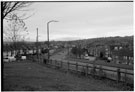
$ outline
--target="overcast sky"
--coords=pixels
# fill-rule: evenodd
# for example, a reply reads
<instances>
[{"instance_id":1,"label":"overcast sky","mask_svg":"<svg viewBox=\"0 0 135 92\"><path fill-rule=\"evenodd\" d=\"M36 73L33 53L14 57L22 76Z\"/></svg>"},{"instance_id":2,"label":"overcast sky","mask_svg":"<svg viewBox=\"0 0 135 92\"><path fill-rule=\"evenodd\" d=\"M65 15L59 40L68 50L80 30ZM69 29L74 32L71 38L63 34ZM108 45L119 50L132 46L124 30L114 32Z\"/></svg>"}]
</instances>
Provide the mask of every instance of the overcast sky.
<instances>
[{"instance_id":1,"label":"overcast sky","mask_svg":"<svg viewBox=\"0 0 135 92\"><path fill-rule=\"evenodd\" d=\"M28 14L36 13L34 15L26 20L25 21L29 31L29 37L31 41L35 41L36 39L36 28L40 29L39 30L39 41L45 41L47 38L47 22L51 20L56 20L60 22L51 22L50 25L50 40L71 40L78 39L93 38L100 37L119 36L129 36L134 34L133 31L133 2L34 2L30 7L29 6L30 10Z\"/></svg>"}]
</instances>

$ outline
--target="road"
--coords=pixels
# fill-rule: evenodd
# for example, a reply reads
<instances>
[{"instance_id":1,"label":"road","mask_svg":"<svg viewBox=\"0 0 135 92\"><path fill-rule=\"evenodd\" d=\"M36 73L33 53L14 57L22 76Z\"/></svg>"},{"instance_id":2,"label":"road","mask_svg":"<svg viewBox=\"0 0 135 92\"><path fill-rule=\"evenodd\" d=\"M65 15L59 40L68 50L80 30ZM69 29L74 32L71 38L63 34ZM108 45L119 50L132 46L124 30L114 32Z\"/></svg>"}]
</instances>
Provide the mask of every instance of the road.
<instances>
[{"instance_id":1,"label":"road","mask_svg":"<svg viewBox=\"0 0 135 92\"><path fill-rule=\"evenodd\" d=\"M87 63L92 64L94 63L88 60L82 59L78 59L66 58L66 56L68 53L68 52L65 48L63 51L59 52L51 57L52 60L60 60L74 62L78 62L82 64L86 64ZM117 64L112 63L108 63L102 60L96 60L95 63L96 65L100 65L112 67L124 69L133 70L133 64L131 67L131 65Z\"/></svg>"}]
</instances>

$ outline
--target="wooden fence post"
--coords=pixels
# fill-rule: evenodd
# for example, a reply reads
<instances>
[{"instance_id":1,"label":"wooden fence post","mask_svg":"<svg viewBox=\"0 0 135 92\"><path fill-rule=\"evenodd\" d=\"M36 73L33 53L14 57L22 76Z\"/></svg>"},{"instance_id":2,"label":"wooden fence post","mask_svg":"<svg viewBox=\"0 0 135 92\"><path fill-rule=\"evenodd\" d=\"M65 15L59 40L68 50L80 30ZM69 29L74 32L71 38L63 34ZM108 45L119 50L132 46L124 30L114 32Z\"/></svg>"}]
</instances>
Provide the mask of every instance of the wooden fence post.
<instances>
[{"instance_id":1,"label":"wooden fence post","mask_svg":"<svg viewBox=\"0 0 135 92\"><path fill-rule=\"evenodd\" d=\"M56 63L57 65L57 60L55 60L55 69L57 66Z\"/></svg>"},{"instance_id":2,"label":"wooden fence post","mask_svg":"<svg viewBox=\"0 0 135 92\"><path fill-rule=\"evenodd\" d=\"M88 76L88 63L86 66L86 76Z\"/></svg>"},{"instance_id":3,"label":"wooden fence post","mask_svg":"<svg viewBox=\"0 0 135 92\"><path fill-rule=\"evenodd\" d=\"M92 72L91 72L94 77L95 77L97 72L96 71L96 66L94 65L92 69Z\"/></svg>"},{"instance_id":4,"label":"wooden fence post","mask_svg":"<svg viewBox=\"0 0 135 92\"><path fill-rule=\"evenodd\" d=\"M124 78L126 80L124 80L126 84L127 80L127 77L126 72L127 74L127 69L125 69L125 74Z\"/></svg>"},{"instance_id":5,"label":"wooden fence post","mask_svg":"<svg viewBox=\"0 0 135 92\"><path fill-rule=\"evenodd\" d=\"M63 62L61 60L61 67L62 69L62 64Z\"/></svg>"},{"instance_id":6,"label":"wooden fence post","mask_svg":"<svg viewBox=\"0 0 135 92\"><path fill-rule=\"evenodd\" d=\"M76 72L78 72L78 63L76 61Z\"/></svg>"},{"instance_id":7,"label":"wooden fence post","mask_svg":"<svg viewBox=\"0 0 135 92\"><path fill-rule=\"evenodd\" d=\"M52 65L54 64L52 63L53 61L51 58L50 63Z\"/></svg>"},{"instance_id":8,"label":"wooden fence post","mask_svg":"<svg viewBox=\"0 0 135 92\"><path fill-rule=\"evenodd\" d=\"M52 59L50 59L50 65L52 65Z\"/></svg>"},{"instance_id":9,"label":"wooden fence post","mask_svg":"<svg viewBox=\"0 0 135 92\"><path fill-rule=\"evenodd\" d=\"M48 65L50 65L50 59L48 62Z\"/></svg>"},{"instance_id":10,"label":"wooden fence post","mask_svg":"<svg viewBox=\"0 0 135 92\"><path fill-rule=\"evenodd\" d=\"M69 61L67 62L68 66L68 71L69 69L69 63L70 65Z\"/></svg>"},{"instance_id":11,"label":"wooden fence post","mask_svg":"<svg viewBox=\"0 0 135 92\"><path fill-rule=\"evenodd\" d=\"M120 69L117 69L117 82L119 82L121 78Z\"/></svg>"},{"instance_id":12,"label":"wooden fence post","mask_svg":"<svg viewBox=\"0 0 135 92\"><path fill-rule=\"evenodd\" d=\"M53 66L55 66L55 60L53 60L52 63Z\"/></svg>"},{"instance_id":13,"label":"wooden fence post","mask_svg":"<svg viewBox=\"0 0 135 92\"><path fill-rule=\"evenodd\" d=\"M53 60L51 60L51 64L53 65Z\"/></svg>"}]
</instances>

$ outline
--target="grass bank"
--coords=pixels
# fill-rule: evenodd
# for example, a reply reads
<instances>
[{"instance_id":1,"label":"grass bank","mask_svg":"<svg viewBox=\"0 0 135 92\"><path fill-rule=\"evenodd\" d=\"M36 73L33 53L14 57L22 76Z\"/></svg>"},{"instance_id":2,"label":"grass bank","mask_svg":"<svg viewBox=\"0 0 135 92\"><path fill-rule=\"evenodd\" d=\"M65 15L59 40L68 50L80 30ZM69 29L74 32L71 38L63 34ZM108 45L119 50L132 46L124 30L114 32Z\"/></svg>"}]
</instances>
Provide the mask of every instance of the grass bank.
<instances>
[{"instance_id":1,"label":"grass bank","mask_svg":"<svg viewBox=\"0 0 135 92\"><path fill-rule=\"evenodd\" d=\"M130 90L128 89L122 88L123 85L119 84L116 84L116 86L112 85L111 82L110 82L106 80L101 80L95 79L91 77L87 78L82 76L75 75L68 72L52 69L54 68L50 68L45 65L41 64L38 64L34 62L27 62L23 61L25 62L18 62L4 63L3 76L3 91L115 91Z\"/></svg>"}]
</instances>

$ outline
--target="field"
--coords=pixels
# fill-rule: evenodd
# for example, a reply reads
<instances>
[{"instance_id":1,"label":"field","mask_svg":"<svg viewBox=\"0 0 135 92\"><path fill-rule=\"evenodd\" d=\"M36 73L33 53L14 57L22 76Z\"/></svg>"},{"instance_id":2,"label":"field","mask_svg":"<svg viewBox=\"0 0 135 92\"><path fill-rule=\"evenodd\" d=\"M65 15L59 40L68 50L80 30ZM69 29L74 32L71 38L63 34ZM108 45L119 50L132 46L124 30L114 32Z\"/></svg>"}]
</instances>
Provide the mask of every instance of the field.
<instances>
[{"instance_id":1,"label":"field","mask_svg":"<svg viewBox=\"0 0 135 92\"><path fill-rule=\"evenodd\" d=\"M35 91L33 90L40 91L61 91L59 90L68 91L72 91L79 90L84 91L82 90L97 91L102 91L106 90L111 91L125 90L129 90L127 87L126 89L122 87L124 85L120 84L117 84L114 82L106 80L102 80L96 79L92 77L87 78L80 75L73 74L62 70L56 70L52 68L50 68L45 65L37 63L27 61L24 62L20 62L4 63L4 67L3 72L4 70L3 81L3 90L6 91Z\"/></svg>"}]
</instances>

